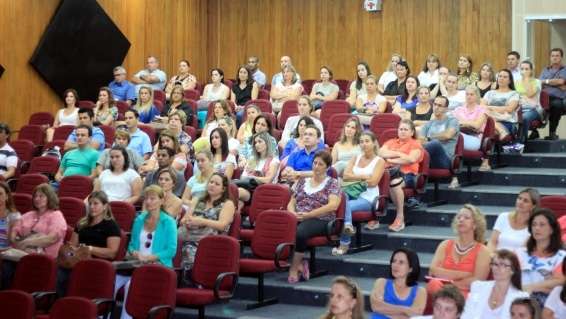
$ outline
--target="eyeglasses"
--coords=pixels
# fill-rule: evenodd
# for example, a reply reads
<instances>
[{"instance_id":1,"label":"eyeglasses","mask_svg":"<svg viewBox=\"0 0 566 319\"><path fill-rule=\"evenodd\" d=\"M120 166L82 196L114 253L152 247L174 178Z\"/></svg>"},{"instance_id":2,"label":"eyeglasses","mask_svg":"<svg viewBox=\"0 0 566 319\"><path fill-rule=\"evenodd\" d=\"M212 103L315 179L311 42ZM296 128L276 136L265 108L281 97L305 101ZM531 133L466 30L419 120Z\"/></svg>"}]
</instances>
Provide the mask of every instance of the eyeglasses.
<instances>
[{"instance_id":1,"label":"eyeglasses","mask_svg":"<svg viewBox=\"0 0 566 319\"><path fill-rule=\"evenodd\" d=\"M152 233L148 233L147 236L147 241L145 243L145 248L147 249L151 246L151 242L153 238L153 237Z\"/></svg>"},{"instance_id":2,"label":"eyeglasses","mask_svg":"<svg viewBox=\"0 0 566 319\"><path fill-rule=\"evenodd\" d=\"M492 262L490 264L491 267L500 268L512 268L512 266L508 264L504 263L500 263Z\"/></svg>"}]
</instances>

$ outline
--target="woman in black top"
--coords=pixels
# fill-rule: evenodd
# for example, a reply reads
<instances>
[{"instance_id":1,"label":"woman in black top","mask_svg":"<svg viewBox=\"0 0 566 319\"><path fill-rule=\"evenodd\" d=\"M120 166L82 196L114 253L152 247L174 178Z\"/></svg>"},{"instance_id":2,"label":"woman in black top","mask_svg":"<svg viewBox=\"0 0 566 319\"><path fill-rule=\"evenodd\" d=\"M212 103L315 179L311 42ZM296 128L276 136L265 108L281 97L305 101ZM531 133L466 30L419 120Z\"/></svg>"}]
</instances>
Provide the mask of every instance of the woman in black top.
<instances>
[{"instance_id":1,"label":"woman in black top","mask_svg":"<svg viewBox=\"0 0 566 319\"><path fill-rule=\"evenodd\" d=\"M94 191L88 198L89 211L88 215L82 218L77 224L72 235L69 243L73 246L83 245L87 246L92 257L113 260L118 252L120 244L120 239L121 231L111 212L107 195L102 191ZM70 269L59 268L57 282L57 292L59 296L64 296L67 287L67 283L70 273Z\"/></svg>"},{"instance_id":2,"label":"woman in black top","mask_svg":"<svg viewBox=\"0 0 566 319\"><path fill-rule=\"evenodd\" d=\"M397 80L390 82L386 87L383 94L387 99L389 103L394 104L395 102L395 98L400 95L403 95L405 90L405 81L410 74L410 69L408 63L405 61L401 61L397 63L395 72L397 76Z\"/></svg>"},{"instance_id":3,"label":"woman in black top","mask_svg":"<svg viewBox=\"0 0 566 319\"><path fill-rule=\"evenodd\" d=\"M168 117L176 111L180 110L184 112L186 116L186 123L192 123L194 114L192 109L184 100L184 91L182 85L175 85L171 93L170 99L163 109L160 115L164 123L168 123Z\"/></svg>"},{"instance_id":4,"label":"woman in black top","mask_svg":"<svg viewBox=\"0 0 566 319\"><path fill-rule=\"evenodd\" d=\"M244 106L246 102L250 100L257 99L259 92L259 88L258 84L254 81L251 75L252 74L248 68L244 66L240 66L237 73L235 82L232 87L231 100L236 106L236 112L238 127L242 121L245 110Z\"/></svg>"}]
</instances>

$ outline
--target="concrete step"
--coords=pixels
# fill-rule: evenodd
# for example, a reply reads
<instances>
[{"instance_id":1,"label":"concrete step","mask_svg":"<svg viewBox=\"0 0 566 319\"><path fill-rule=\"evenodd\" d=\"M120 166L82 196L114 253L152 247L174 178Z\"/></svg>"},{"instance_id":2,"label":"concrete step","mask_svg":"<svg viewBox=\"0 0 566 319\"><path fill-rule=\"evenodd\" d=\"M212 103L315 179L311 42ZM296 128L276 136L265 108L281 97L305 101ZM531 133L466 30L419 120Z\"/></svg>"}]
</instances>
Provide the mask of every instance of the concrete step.
<instances>
[{"instance_id":1,"label":"concrete step","mask_svg":"<svg viewBox=\"0 0 566 319\"><path fill-rule=\"evenodd\" d=\"M535 152L549 153L566 152L566 140L559 140L549 141L542 139L527 141L524 151L528 153L537 153Z\"/></svg>"},{"instance_id":2,"label":"concrete step","mask_svg":"<svg viewBox=\"0 0 566 319\"><path fill-rule=\"evenodd\" d=\"M270 319L288 319L292 313L292 318L301 319L308 319L317 318L323 314L326 309L324 306L308 306L297 304L287 304L281 303L251 310L246 310L246 305L251 301L239 299L233 299L226 303L222 303L213 305L206 307L205 315L207 319ZM189 319L198 318L197 310L185 308L176 308L174 318L177 319Z\"/></svg>"},{"instance_id":3,"label":"concrete step","mask_svg":"<svg viewBox=\"0 0 566 319\"><path fill-rule=\"evenodd\" d=\"M527 185L531 187L566 187L566 168L536 168L514 167L510 166L493 170L489 172L478 172L477 175L481 184L486 185L526 186Z\"/></svg>"},{"instance_id":4,"label":"concrete step","mask_svg":"<svg viewBox=\"0 0 566 319\"><path fill-rule=\"evenodd\" d=\"M512 154L503 154L501 157L502 162L507 165L516 167L547 168L566 168L566 152L550 153L545 153L538 152L534 153Z\"/></svg>"}]
</instances>

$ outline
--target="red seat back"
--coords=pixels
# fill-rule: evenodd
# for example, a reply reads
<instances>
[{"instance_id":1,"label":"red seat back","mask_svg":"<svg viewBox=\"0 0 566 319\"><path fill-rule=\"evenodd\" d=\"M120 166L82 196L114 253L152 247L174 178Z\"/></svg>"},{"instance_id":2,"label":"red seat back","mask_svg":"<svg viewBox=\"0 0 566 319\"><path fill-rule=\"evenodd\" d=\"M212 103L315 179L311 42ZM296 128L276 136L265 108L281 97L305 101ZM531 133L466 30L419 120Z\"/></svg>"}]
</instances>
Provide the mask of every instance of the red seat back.
<instances>
[{"instance_id":1,"label":"red seat back","mask_svg":"<svg viewBox=\"0 0 566 319\"><path fill-rule=\"evenodd\" d=\"M555 214L556 218L558 219L565 215L566 215L566 195L548 195L550 196L545 196L541 198L540 207L551 209Z\"/></svg>"},{"instance_id":2,"label":"red seat back","mask_svg":"<svg viewBox=\"0 0 566 319\"><path fill-rule=\"evenodd\" d=\"M74 319L78 318L85 319L97 319L97 307L94 302L88 299L81 297L65 297L56 301L51 310L49 316L50 319Z\"/></svg>"},{"instance_id":3,"label":"red seat back","mask_svg":"<svg viewBox=\"0 0 566 319\"><path fill-rule=\"evenodd\" d=\"M546 111L548 111L550 108L550 97L547 91L542 90L540 94L540 101L542 108Z\"/></svg>"},{"instance_id":4,"label":"red seat back","mask_svg":"<svg viewBox=\"0 0 566 319\"><path fill-rule=\"evenodd\" d=\"M93 186L91 178L86 176L74 175L76 176L70 176L64 177L60 182L58 197L73 197L81 199L81 200L85 198L92 192Z\"/></svg>"},{"instance_id":5,"label":"red seat back","mask_svg":"<svg viewBox=\"0 0 566 319\"><path fill-rule=\"evenodd\" d=\"M312 88L316 82L318 80L312 79L307 79L300 82L304 89L304 94L309 95L312 90Z\"/></svg>"},{"instance_id":6,"label":"red seat back","mask_svg":"<svg viewBox=\"0 0 566 319\"><path fill-rule=\"evenodd\" d=\"M65 126L60 126L58 127L54 130L53 141L57 140L61 140L66 141L75 128L75 126L69 125L63 125Z\"/></svg>"},{"instance_id":7,"label":"red seat back","mask_svg":"<svg viewBox=\"0 0 566 319\"><path fill-rule=\"evenodd\" d=\"M208 236L201 239L196 253L194 265L192 271L192 281L201 285L205 288L212 289L219 274L226 272L232 272L239 273L240 244L237 240L228 236ZM232 281L227 279L221 285L221 289L226 290L231 289Z\"/></svg>"},{"instance_id":8,"label":"red seat back","mask_svg":"<svg viewBox=\"0 0 566 319\"><path fill-rule=\"evenodd\" d=\"M32 159L30 166L26 174L36 174L34 173L45 174L50 176L54 176L56 174L60 164L59 159L54 156L41 156Z\"/></svg>"},{"instance_id":9,"label":"red seat back","mask_svg":"<svg viewBox=\"0 0 566 319\"><path fill-rule=\"evenodd\" d=\"M23 193L12 193L12 198L13 196L14 203L18 211L22 213L22 214L30 211L33 209L32 202L32 196L31 194Z\"/></svg>"},{"instance_id":10,"label":"red seat back","mask_svg":"<svg viewBox=\"0 0 566 319\"><path fill-rule=\"evenodd\" d=\"M106 125L100 125L99 127L103 132L107 146L111 146L112 145L114 141L115 129L114 127Z\"/></svg>"},{"instance_id":11,"label":"red seat back","mask_svg":"<svg viewBox=\"0 0 566 319\"><path fill-rule=\"evenodd\" d=\"M336 79L338 80L334 80L339 87L339 88L344 94L348 94L349 92L350 82L351 82L350 80L342 79Z\"/></svg>"},{"instance_id":12,"label":"red seat back","mask_svg":"<svg viewBox=\"0 0 566 319\"><path fill-rule=\"evenodd\" d=\"M119 261L124 259L126 255L127 251L128 243L128 234L123 230L121 230L120 237L120 243L118 251L114 259L115 261Z\"/></svg>"},{"instance_id":13,"label":"red seat back","mask_svg":"<svg viewBox=\"0 0 566 319\"><path fill-rule=\"evenodd\" d=\"M68 283L67 296L71 296L82 297L90 299L103 298L113 299L115 276L115 270L111 262L103 259L94 258L79 261L73 268Z\"/></svg>"},{"instance_id":14,"label":"red seat back","mask_svg":"<svg viewBox=\"0 0 566 319\"><path fill-rule=\"evenodd\" d=\"M399 115L391 113L382 113L374 115L370 123L370 129L379 139L381 134L385 131L389 129L393 129L397 130L399 123L401 119Z\"/></svg>"},{"instance_id":15,"label":"red seat back","mask_svg":"<svg viewBox=\"0 0 566 319\"><path fill-rule=\"evenodd\" d=\"M167 305L175 308L175 292L177 281L176 275L173 270L157 264L145 265L134 270L128 295L125 305L127 312L134 318L147 318L149 312L152 307L160 305Z\"/></svg>"},{"instance_id":16,"label":"red seat back","mask_svg":"<svg viewBox=\"0 0 566 319\"><path fill-rule=\"evenodd\" d=\"M120 201L113 201L109 203L113 215L116 221L120 227L123 231L130 232L131 230L136 211L134 206L128 202Z\"/></svg>"},{"instance_id":17,"label":"red seat back","mask_svg":"<svg viewBox=\"0 0 566 319\"><path fill-rule=\"evenodd\" d=\"M299 113L298 110L298 102L295 100L288 100L290 101L285 101L282 106L282 109L279 116L278 123L277 127L280 129L283 129L287 120L290 116L296 115Z\"/></svg>"},{"instance_id":18,"label":"red seat back","mask_svg":"<svg viewBox=\"0 0 566 319\"><path fill-rule=\"evenodd\" d=\"M380 146L384 145L388 140L393 139L398 137L398 132L397 128L392 128L390 129L384 130L378 137L378 142Z\"/></svg>"},{"instance_id":19,"label":"red seat back","mask_svg":"<svg viewBox=\"0 0 566 319\"><path fill-rule=\"evenodd\" d=\"M49 126L53 125L54 120L54 116L51 113L47 112L38 112L31 114L28 120L28 124L33 125L49 125Z\"/></svg>"},{"instance_id":20,"label":"red seat back","mask_svg":"<svg viewBox=\"0 0 566 319\"><path fill-rule=\"evenodd\" d=\"M11 289L21 290L29 293L51 291L55 290L56 272L56 264L54 259L48 255L40 254L30 254L21 258L18 263L12 284Z\"/></svg>"},{"instance_id":21,"label":"red seat back","mask_svg":"<svg viewBox=\"0 0 566 319\"><path fill-rule=\"evenodd\" d=\"M186 123L187 126L191 126L193 128L198 128L198 115L197 117L198 111L198 106L196 100L192 99L186 99L185 101L192 110L193 114L192 121L192 123Z\"/></svg>"},{"instance_id":22,"label":"red seat back","mask_svg":"<svg viewBox=\"0 0 566 319\"><path fill-rule=\"evenodd\" d=\"M80 219L87 215L86 207L82 199L77 198L73 197L59 196L59 208L63 215L68 225L72 227L75 227Z\"/></svg>"},{"instance_id":23,"label":"red seat back","mask_svg":"<svg viewBox=\"0 0 566 319\"><path fill-rule=\"evenodd\" d=\"M199 100L201 95L199 91L195 89L186 89L188 90L184 90L184 98L196 101Z\"/></svg>"},{"instance_id":24,"label":"red seat back","mask_svg":"<svg viewBox=\"0 0 566 319\"><path fill-rule=\"evenodd\" d=\"M152 145L154 145L156 141L156 132L151 126L143 124L138 124L138 128L147 134L149 137Z\"/></svg>"},{"instance_id":25,"label":"red seat back","mask_svg":"<svg viewBox=\"0 0 566 319\"><path fill-rule=\"evenodd\" d=\"M116 106L118 110L118 113L123 115L131 106L125 101L116 101Z\"/></svg>"},{"instance_id":26,"label":"red seat back","mask_svg":"<svg viewBox=\"0 0 566 319\"><path fill-rule=\"evenodd\" d=\"M20 140L10 141L9 144L15 151L17 155L19 160L29 162L33 159L34 153L34 144L33 142L29 140L23 139L24 140Z\"/></svg>"},{"instance_id":27,"label":"red seat back","mask_svg":"<svg viewBox=\"0 0 566 319\"><path fill-rule=\"evenodd\" d=\"M271 102L267 99L261 99L256 99L250 100L245 103L246 108L249 104L253 104L259 107L261 111L261 112L272 113L273 111ZM246 113L244 113L244 122L247 117Z\"/></svg>"},{"instance_id":28,"label":"red seat back","mask_svg":"<svg viewBox=\"0 0 566 319\"><path fill-rule=\"evenodd\" d=\"M32 319L35 313L35 306L33 297L29 294L25 292L16 290L5 290L0 292L0 309L2 309L2 315L4 318L17 319Z\"/></svg>"},{"instance_id":29,"label":"red seat back","mask_svg":"<svg viewBox=\"0 0 566 319\"><path fill-rule=\"evenodd\" d=\"M288 204L290 200L291 194L289 189L287 186L280 184L261 184L255 189L252 202L249 211L249 219L251 224L254 225L257 217L260 213L266 210L286 210Z\"/></svg>"},{"instance_id":30,"label":"red seat back","mask_svg":"<svg viewBox=\"0 0 566 319\"><path fill-rule=\"evenodd\" d=\"M166 95L164 91L160 90L154 90L153 92L154 100L160 101L162 105L164 105L166 101Z\"/></svg>"},{"instance_id":31,"label":"red seat back","mask_svg":"<svg viewBox=\"0 0 566 319\"><path fill-rule=\"evenodd\" d=\"M44 132L40 125L25 125L20 128L20 130L18 134L18 140L26 140L30 141L35 145L43 145L44 139Z\"/></svg>"},{"instance_id":32,"label":"red seat back","mask_svg":"<svg viewBox=\"0 0 566 319\"><path fill-rule=\"evenodd\" d=\"M254 256L264 259L273 259L278 245L285 243L294 243L296 235L297 224L297 220L294 214L284 210L279 210L269 209L260 213L257 218L253 235L251 242L251 248ZM285 260L289 255L289 251L285 250L281 256L281 260Z\"/></svg>"},{"instance_id":33,"label":"red seat back","mask_svg":"<svg viewBox=\"0 0 566 319\"><path fill-rule=\"evenodd\" d=\"M93 109L95 107L95 103L93 101L87 100L80 100L78 103L79 108L89 108Z\"/></svg>"},{"instance_id":34,"label":"red seat back","mask_svg":"<svg viewBox=\"0 0 566 319\"><path fill-rule=\"evenodd\" d=\"M337 114L350 113L350 106L348 102L341 100L336 100L332 101L327 101L322 104L320 116L320 120L322 123L325 130L329 127L332 115Z\"/></svg>"},{"instance_id":35,"label":"red seat back","mask_svg":"<svg viewBox=\"0 0 566 319\"><path fill-rule=\"evenodd\" d=\"M338 114L333 114L330 118L328 125L324 126L325 128L325 143L330 146L332 146L337 142L340 137L341 132L344 125L351 117L352 119L352 114L348 113L342 113Z\"/></svg>"},{"instance_id":36,"label":"red seat back","mask_svg":"<svg viewBox=\"0 0 566 319\"><path fill-rule=\"evenodd\" d=\"M15 192L20 193L28 194L32 195L33 192L36 186L44 183L48 183L49 179L43 174L36 173L34 174L22 174L18 180Z\"/></svg>"},{"instance_id":37,"label":"red seat back","mask_svg":"<svg viewBox=\"0 0 566 319\"><path fill-rule=\"evenodd\" d=\"M260 88L258 94L258 99L264 99L269 100L270 96L270 95L269 91L263 88Z\"/></svg>"},{"instance_id":38,"label":"red seat back","mask_svg":"<svg viewBox=\"0 0 566 319\"><path fill-rule=\"evenodd\" d=\"M228 233L229 236L234 238L239 240L240 236L241 220L241 216L240 212L236 210L234 214L233 220L229 230Z\"/></svg>"}]
</instances>

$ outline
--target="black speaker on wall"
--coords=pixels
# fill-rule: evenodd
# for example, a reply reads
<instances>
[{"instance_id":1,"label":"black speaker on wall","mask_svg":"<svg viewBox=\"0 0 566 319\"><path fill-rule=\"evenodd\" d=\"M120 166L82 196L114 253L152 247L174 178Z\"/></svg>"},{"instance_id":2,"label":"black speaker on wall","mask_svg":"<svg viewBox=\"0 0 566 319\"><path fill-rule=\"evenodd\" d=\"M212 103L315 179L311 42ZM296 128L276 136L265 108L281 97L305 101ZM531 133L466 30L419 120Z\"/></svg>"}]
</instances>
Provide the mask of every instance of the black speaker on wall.
<instances>
[{"instance_id":1,"label":"black speaker on wall","mask_svg":"<svg viewBox=\"0 0 566 319\"><path fill-rule=\"evenodd\" d=\"M73 88L77 90L81 99L96 100L99 87L107 85L112 79L112 72L114 67L122 64L130 45L129 41L95 0L62 0L41 39L30 61L31 64L53 90L60 96L67 88Z\"/></svg>"},{"instance_id":2,"label":"black speaker on wall","mask_svg":"<svg viewBox=\"0 0 566 319\"><path fill-rule=\"evenodd\" d=\"M1 64L0 66L0 78L1 78L5 70L3 66Z\"/></svg>"}]
</instances>

